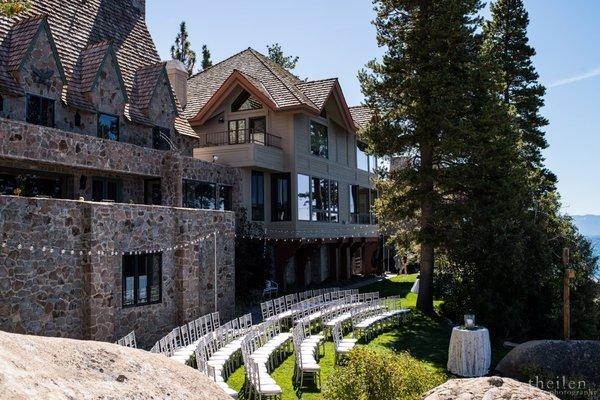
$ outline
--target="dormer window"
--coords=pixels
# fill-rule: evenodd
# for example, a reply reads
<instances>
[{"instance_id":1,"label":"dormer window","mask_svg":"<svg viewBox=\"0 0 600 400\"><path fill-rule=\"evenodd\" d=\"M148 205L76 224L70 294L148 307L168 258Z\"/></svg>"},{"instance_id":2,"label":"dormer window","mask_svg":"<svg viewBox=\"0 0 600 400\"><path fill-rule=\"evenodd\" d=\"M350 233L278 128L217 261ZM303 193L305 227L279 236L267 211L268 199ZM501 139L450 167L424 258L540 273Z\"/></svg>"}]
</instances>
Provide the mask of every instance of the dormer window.
<instances>
[{"instance_id":1,"label":"dormer window","mask_svg":"<svg viewBox=\"0 0 600 400\"><path fill-rule=\"evenodd\" d=\"M35 95L28 94L27 97L26 118L26 122L33 124L50 127L54 127L54 100Z\"/></svg>"},{"instance_id":2,"label":"dormer window","mask_svg":"<svg viewBox=\"0 0 600 400\"><path fill-rule=\"evenodd\" d=\"M232 104L232 112L243 111L255 110L262 109L262 104L251 96L250 93L244 90L236 99Z\"/></svg>"},{"instance_id":3,"label":"dormer window","mask_svg":"<svg viewBox=\"0 0 600 400\"><path fill-rule=\"evenodd\" d=\"M98 123L97 134L99 138L101 138L115 141L119 141L119 118L120 117L108 114L100 113L98 115Z\"/></svg>"}]
</instances>

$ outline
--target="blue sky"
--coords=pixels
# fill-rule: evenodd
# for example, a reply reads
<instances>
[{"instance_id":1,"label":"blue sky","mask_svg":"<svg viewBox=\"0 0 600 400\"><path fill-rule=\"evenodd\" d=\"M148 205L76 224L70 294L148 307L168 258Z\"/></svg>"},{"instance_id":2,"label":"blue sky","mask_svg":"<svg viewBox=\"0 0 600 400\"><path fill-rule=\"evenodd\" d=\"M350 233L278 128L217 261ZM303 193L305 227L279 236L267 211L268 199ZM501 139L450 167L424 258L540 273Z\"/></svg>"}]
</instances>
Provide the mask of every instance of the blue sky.
<instances>
[{"instance_id":1,"label":"blue sky","mask_svg":"<svg viewBox=\"0 0 600 400\"><path fill-rule=\"evenodd\" d=\"M203 42L209 46L214 63L248 47L264 52L268 43L279 42L286 52L301 57L295 74L312 79L339 77L349 105L359 104L363 98L356 78L357 72L369 60L382 54L375 41L375 32L370 22L374 16L371 0L260 0L256 1L238 0L204 1L192 0L147 0L147 22L162 58L170 58L169 50L177 32L179 22L184 20L188 23L192 45L199 52ZM600 30L597 19L600 14L600 2L596 0L525 0L531 19L529 36L538 53L535 63L543 83L549 87L543 114L551 121L546 134L551 147L546 151L547 165L557 174L565 212L572 214L600 214L600 170L597 159L600 146Z\"/></svg>"}]
</instances>

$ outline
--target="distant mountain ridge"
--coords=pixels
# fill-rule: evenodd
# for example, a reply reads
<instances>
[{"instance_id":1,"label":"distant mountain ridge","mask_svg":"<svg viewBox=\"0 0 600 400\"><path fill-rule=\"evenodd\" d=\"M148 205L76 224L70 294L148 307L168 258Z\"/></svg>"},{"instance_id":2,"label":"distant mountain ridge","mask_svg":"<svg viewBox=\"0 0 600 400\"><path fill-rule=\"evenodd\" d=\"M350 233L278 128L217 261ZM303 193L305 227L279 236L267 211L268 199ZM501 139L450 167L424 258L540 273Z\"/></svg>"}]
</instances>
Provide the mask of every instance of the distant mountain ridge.
<instances>
[{"instance_id":1,"label":"distant mountain ridge","mask_svg":"<svg viewBox=\"0 0 600 400\"><path fill-rule=\"evenodd\" d=\"M585 236L600 236L600 215L575 215L571 216L575 225L577 226L581 234Z\"/></svg>"}]
</instances>

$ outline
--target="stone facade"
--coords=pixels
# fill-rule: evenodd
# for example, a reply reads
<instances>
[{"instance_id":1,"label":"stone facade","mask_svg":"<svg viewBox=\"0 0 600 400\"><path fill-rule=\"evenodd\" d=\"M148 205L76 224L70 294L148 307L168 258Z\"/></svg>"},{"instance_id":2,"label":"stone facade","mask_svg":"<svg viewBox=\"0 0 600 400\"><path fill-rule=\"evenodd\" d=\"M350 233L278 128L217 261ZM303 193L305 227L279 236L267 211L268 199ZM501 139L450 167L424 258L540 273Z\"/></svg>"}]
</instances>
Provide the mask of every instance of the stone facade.
<instances>
[{"instance_id":1,"label":"stone facade","mask_svg":"<svg viewBox=\"0 0 600 400\"><path fill-rule=\"evenodd\" d=\"M7 245L0 248L0 329L13 332L108 341L113 341L134 329L141 345L150 346L172 328L214 310L214 272L216 268L218 308L224 319L234 314L234 242L235 222L234 213L153 206L140 206L47 199L31 199L0 195L0 242ZM162 300L159 304L122 308L122 252L162 251ZM217 264L215 269L214 237L193 245L189 243L217 231ZM177 250L166 250L177 246Z\"/></svg>"}]
</instances>

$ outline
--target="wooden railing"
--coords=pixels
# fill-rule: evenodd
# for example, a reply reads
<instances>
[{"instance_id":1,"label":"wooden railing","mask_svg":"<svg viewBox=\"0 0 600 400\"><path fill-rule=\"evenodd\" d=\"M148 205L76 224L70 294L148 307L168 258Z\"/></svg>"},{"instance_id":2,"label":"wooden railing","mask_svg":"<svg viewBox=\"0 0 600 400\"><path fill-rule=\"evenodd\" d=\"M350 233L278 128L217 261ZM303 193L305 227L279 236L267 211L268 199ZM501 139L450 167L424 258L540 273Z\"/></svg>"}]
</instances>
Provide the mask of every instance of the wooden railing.
<instances>
[{"instance_id":1,"label":"wooden railing","mask_svg":"<svg viewBox=\"0 0 600 400\"><path fill-rule=\"evenodd\" d=\"M246 129L247 130L236 130L230 131L199 134L201 147L210 147L230 145L243 144L252 143L281 149L282 138L278 136L269 133L250 130Z\"/></svg>"}]
</instances>

